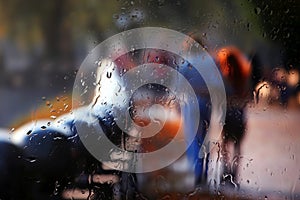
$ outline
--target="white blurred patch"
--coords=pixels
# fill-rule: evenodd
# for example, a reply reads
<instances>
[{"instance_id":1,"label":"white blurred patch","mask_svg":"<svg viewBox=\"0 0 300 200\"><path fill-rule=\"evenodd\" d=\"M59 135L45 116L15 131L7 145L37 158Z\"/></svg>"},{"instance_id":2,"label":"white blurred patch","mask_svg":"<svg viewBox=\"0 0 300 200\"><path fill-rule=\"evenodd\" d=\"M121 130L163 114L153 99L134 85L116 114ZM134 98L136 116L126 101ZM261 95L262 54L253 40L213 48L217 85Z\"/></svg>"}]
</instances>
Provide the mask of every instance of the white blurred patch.
<instances>
[{"instance_id":1,"label":"white blurred patch","mask_svg":"<svg viewBox=\"0 0 300 200\"><path fill-rule=\"evenodd\" d=\"M108 59L104 59L100 61L99 60L98 65L97 72L96 85L94 97L92 104L93 113L97 115L98 112L103 112L103 105L113 106L119 108L123 108L124 104L126 103L127 97L126 93L125 92L124 84L121 78L118 70L117 67L114 62Z\"/></svg>"}]
</instances>

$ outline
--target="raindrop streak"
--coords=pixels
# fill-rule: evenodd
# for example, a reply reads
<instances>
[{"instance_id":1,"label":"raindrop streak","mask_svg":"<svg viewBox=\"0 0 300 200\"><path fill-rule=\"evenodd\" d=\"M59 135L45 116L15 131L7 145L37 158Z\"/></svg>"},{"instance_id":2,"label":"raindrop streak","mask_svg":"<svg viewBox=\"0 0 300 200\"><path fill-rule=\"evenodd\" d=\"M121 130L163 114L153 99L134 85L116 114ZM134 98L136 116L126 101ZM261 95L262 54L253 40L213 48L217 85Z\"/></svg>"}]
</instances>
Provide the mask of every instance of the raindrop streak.
<instances>
[{"instance_id":1,"label":"raindrop streak","mask_svg":"<svg viewBox=\"0 0 300 200\"><path fill-rule=\"evenodd\" d=\"M37 162L35 161L38 160L34 157L30 157L26 158L27 161L31 163Z\"/></svg>"},{"instance_id":2,"label":"raindrop streak","mask_svg":"<svg viewBox=\"0 0 300 200\"><path fill-rule=\"evenodd\" d=\"M223 175L223 178L227 178L229 176L230 177L230 181L234 186L236 189L238 187L236 183L234 183L233 178L234 177L230 174L225 174L227 175Z\"/></svg>"}]
</instances>

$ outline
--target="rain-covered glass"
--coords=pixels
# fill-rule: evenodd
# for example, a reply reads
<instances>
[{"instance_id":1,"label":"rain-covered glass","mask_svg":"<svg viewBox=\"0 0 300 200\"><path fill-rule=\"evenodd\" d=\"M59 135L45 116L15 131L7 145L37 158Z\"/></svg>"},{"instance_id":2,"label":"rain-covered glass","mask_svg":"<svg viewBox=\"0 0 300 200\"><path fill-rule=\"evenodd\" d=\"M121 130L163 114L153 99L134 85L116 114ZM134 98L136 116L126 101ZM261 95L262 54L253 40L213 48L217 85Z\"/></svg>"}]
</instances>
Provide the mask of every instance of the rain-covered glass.
<instances>
[{"instance_id":1,"label":"rain-covered glass","mask_svg":"<svg viewBox=\"0 0 300 200\"><path fill-rule=\"evenodd\" d=\"M178 0L86 1L56 0L40 1L0 0L0 199L203 199L300 199L299 136L300 105L299 28L299 4L296 0L260 1L256 0L226 1Z\"/></svg>"}]
</instances>

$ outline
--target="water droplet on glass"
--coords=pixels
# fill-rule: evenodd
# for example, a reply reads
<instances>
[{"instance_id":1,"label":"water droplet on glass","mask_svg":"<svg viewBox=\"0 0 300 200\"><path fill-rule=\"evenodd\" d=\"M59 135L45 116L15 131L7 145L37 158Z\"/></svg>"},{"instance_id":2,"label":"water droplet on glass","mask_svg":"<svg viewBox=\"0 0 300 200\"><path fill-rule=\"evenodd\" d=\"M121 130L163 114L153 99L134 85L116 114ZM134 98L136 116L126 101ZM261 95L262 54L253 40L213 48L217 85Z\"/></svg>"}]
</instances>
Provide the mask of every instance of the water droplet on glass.
<instances>
[{"instance_id":1,"label":"water droplet on glass","mask_svg":"<svg viewBox=\"0 0 300 200\"><path fill-rule=\"evenodd\" d=\"M51 106L51 102L50 101L46 101L46 105L49 106Z\"/></svg>"},{"instance_id":2,"label":"water droplet on glass","mask_svg":"<svg viewBox=\"0 0 300 200\"><path fill-rule=\"evenodd\" d=\"M258 7L256 7L255 10L255 14L259 15L261 13L261 9Z\"/></svg>"},{"instance_id":3,"label":"water droplet on glass","mask_svg":"<svg viewBox=\"0 0 300 200\"><path fill-rule=\"evenodd\" d=\"M58 140L62 140L63 138L59 136L58 137L54 137L53 139L54 141Z\"/></svg>"},{"instance_id":4,"label":"water droplet on glass","mask_svg":"<svg viewBox=\"0 0 300 200\"><path fill-rule=\"evenodd\" d=\"M250 31L251 23L248 22L246 26L247 26L248 31Z\"/></svg>"},{"instance_id":5,"label":"water droplet on glass","mask_svg":"<svg viewBox=\"0 0 300 200\"><path fill-rule=\"evenodd\" d=\"M59 190L60 184L59 185L58 181L55 182L55 187L53 193L54 195L58 195L59 194Z\"/></svg>"},{"instance_id":6,"label":"water droplet on glass","mask_svg":"<svg viewBox=\"0 0 300 200\"><path fill-rule=\"evenodd\" d=\"M262 36L265 37L267 37L265 36L267 35L265 31Z\"/></svg>"},{"instance_id":7,"label":"water droplet on glass","mask_svg":"<svg viewBox=\"0 0 300 200\"><path fill-rule=\"evenodd\" d=\"M289 38L290 37L290 33L287 33L286 36L286 38Z\"/></svg>"},{"instance_id":8,"label":"water droplet on glass","mask_svg":"<svg viewBox=\"0 0 300 200\"><path fill-rule=\"evenodd\" d=\"M289 13L290 10L288 8L285 12L286 14Z\"/></svg>"},{"instance_id":9,"label":"water droplet on glass","mask_svg":"<svg viewBox=\"0 0 300 200\"><path fill-rule=\"evenodd\" d=\"M119 15L118 14L114 14L113 17L114 19L118 19L119 17Z\"/></svg>"},{"instance_id":10,"label":"water droplet on glass","mask_svg":"<svg viewBox=\"0 0 300 200\"><path fill-rule=\"evenodd\" d=\"M31 163L37 162L35 161L38 160L34 157L27 157L26 160Z\"/></svg>"}]
</instances>

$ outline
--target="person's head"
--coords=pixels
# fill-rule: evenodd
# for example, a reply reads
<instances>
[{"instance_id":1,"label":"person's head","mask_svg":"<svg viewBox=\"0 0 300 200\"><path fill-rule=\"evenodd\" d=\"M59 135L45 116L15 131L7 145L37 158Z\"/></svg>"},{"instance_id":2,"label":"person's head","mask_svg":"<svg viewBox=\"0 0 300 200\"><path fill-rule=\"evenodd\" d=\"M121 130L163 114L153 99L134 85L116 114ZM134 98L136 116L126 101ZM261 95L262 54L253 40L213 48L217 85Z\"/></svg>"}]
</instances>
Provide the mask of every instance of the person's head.
<instances>
[{"instance_id":1,"label":"person's head","mask_svg":"<svg viewBox=\"0 0 300 200\"><path fill-rule=\"evenodd\" d=\"M233 46L227 46L229 47L220 48L216 53L214 57L215 57L215 61L216 63L219 67L223 77L225 81L229 83L234 92L238 94L241 94L248 90L249 85L249 81L251 74L251 63L239 49Z\"/></svg>"}]
</instances>

